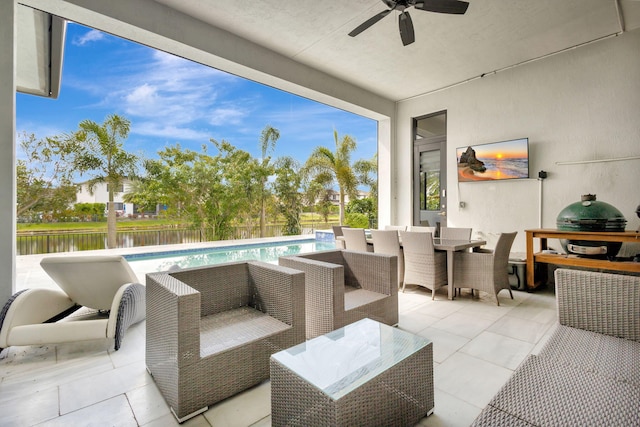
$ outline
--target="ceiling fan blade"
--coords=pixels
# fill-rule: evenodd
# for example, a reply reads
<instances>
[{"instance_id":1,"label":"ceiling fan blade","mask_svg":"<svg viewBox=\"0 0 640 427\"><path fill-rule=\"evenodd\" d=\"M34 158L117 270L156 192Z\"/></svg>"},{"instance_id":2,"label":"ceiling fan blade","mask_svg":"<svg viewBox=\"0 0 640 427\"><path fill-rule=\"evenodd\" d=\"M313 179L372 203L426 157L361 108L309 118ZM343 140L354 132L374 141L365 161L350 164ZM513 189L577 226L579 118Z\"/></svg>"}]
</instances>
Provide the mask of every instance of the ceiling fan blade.
<instances>
[{"instance_id":1,"label":"ceiling fan blade","mask_svg":"<svg viewBox=\"0 0 640 427\"><path fill-rule=\"evenodd\" d=\"M348 35L352 37L356 36L376 23L389 14L392 10L385 10L370 18L351 31Z\"/></svg>"},{"instance_id":2,"label":"ceiling fan blade","mask_svg":"<svg viewBox=\"0 0 640 427\"><path fill-rule=\"evenodd\" d=\"M457 0L418 0L414 2L414 7L419 10L441 13L452 14L464 14L467 10L469 3L465 1Z\"/></svg>"},{"instance_id":3,"label":"ceiling fan blade","mask_svg":"<svg viewBox=\"0 0 640 427\"><path fill-rule=\"evenodd\" d=\"M404 11L399 15L399 26L400 34L402 41L403 45L406 46L414 42L415 38L414 30L411 18L408 12Z\"/></svg>"}]
</instances>

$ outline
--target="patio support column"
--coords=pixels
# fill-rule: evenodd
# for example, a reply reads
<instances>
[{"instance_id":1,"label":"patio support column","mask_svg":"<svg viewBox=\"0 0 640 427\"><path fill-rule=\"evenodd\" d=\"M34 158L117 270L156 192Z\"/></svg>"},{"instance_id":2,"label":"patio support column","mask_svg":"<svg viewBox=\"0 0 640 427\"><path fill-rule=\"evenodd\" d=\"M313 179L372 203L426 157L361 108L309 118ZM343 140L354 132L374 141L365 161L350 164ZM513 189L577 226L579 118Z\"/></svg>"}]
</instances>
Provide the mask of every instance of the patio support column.
<instances>
[{"instance_id":1,"label":"patio support column","mask_svg":"<svg viewBox=\"0 0 640 427\"><path fill-rule=\"evenodd\" d=\"M395 165L395 144L392 143L393 137L392 125L396 119L387 118L378 120L378 227L380 228L386 225L392 225L399 224L398 220L397 209L398 200L395 196L396 180L397 175Z\"/></svg>"},{"instance_id":2,"label":"patio support column","mask_svg":"<svg viewBox=\"0 0 640 427\"><path fill-rule=\"evenodd\" d=\"M0 202L0 302L1 306L11 296L15 288L16 276L15 260L16 252L16 180L15 176L16 150L15 146L16 128L15 122L16 106L16 97L15 93L16 85L16 33L15 20L17 4L15 0L0 0L0 57Z\"/></svg>"}]
</instances>

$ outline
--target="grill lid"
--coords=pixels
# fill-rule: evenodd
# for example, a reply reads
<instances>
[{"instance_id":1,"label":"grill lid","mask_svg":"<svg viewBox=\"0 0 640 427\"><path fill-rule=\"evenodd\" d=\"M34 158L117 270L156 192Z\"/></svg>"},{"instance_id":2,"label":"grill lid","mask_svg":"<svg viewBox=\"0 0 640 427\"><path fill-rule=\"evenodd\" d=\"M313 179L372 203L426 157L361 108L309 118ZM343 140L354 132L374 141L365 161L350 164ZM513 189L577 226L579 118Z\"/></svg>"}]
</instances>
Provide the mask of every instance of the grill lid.
<instances>
[{"instance_id":1,"label":"grill lid","mask_svg":"<svg viewBox=\"0 0 640 427\"><path fill-rule=\"evenodd\" d=\"M564 208L557 216L557 229L565 231L624 231L626 226L627 221L619 210L610 204L596 200L596 195L587 194L583 195L580 202L573 203Z\"/></svg>"}]
</instances>

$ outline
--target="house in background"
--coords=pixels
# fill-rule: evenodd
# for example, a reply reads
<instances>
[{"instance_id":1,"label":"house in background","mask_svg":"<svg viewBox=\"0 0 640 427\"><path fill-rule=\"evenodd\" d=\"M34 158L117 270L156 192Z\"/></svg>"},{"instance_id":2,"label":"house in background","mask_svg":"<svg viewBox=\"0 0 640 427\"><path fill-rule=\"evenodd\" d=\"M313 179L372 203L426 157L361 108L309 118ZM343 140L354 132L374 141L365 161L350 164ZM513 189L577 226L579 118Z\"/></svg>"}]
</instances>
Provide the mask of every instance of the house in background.
<instances>
[{"instance_id":1,"label":"house in background","mask_svg":"<svg viewBox=\"0 0 640 427\"><path fill-rule=\"evenodd\" d=\"M328 190L327 193L328 200L334 205L337 206L339 205L339 195L340 195L339 191L332 190ZM357 195L357 199L360 200L365 198L369 196L369 193L358 189ZM345 204L349 203L350 199L349 194L345 194ZM319 199L315 201L317 203L323 200Z\"/></svg>"},{"instance_id":2,"label":"house in background","mask_svg":"<svg viewBox=\"0 0 640 427\"><path fill-rule=\"evenodd\" d=\"M109 189L107 183L97 183L91 191L86 183L78 183L78 190L76 196L76 203L104 203L106 208L109 198ZM123 184L114 193L114 201L116 213L118 217L129 215L137 213L134 204L130 203L125 203L123 197L130 189L130 184L129 180L124 180ZM105 215L108 213L105 207Z\"/></svg>"}]
</instances>

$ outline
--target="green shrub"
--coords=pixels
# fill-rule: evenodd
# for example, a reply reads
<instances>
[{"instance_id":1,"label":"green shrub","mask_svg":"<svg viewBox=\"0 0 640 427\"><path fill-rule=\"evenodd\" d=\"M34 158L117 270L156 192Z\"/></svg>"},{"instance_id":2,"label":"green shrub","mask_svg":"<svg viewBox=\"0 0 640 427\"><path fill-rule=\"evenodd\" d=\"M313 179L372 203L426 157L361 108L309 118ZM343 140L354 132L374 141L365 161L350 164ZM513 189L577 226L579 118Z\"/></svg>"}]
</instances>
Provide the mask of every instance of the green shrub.
<instances>
[{"instance_id":1,"label":"green shrub","mask_svg":"<svg viewBox=\"0 0 640 427\"><path fill-rule=\"evenodd\" d=\"M366 214L359 213L347 213L345 217L346 225L355 228L369 228L369 220Z\"/></svg>"}]
</instances>

